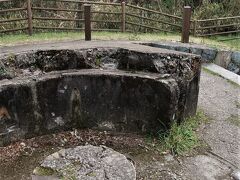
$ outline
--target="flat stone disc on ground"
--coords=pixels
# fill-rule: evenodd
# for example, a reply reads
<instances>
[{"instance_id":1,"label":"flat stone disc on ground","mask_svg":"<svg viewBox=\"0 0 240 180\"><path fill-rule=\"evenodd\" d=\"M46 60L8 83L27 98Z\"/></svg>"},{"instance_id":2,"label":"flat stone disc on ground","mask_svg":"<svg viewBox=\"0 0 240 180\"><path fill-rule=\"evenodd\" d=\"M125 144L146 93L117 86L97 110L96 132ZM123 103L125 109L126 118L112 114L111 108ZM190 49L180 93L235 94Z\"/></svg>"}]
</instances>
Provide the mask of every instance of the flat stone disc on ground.
<instances>
[{"instance_id":1,"label":"flat stone disc on ground","mask_svg":"<svg viewBox=\"0 0 240 180\"><path fill-rule=\"evenodd\" d=\"M39 179L43 180L52 179L61 179L96 180L136 180L136 173L135 168L132 162L127 159L124 155L104 146L96 146L88 145L86 146L80 146L73 148L63 149L47 157L40 166L34 169L32 179L35 180Z\"/></svg>"}]
</instances>

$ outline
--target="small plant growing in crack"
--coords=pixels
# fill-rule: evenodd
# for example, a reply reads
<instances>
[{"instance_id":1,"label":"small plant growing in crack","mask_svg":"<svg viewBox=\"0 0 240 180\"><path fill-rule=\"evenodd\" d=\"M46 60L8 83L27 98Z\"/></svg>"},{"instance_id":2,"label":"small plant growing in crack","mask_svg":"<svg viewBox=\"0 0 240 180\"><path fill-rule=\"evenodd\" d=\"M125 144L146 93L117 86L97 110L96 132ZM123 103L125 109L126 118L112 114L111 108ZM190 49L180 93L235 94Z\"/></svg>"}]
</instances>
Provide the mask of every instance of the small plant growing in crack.
<instances>
[{"instance_id":1,"label":"small plant growing in crack","mask_svg":"<svg viewBox=\"0 0 240 180\"><path fill-rule=\"evenodd\" d=\"M12 53L10 53L7 57L8 64L9 63L13 63L15 61L16 55Z\"/></svg>"}]
</instances>

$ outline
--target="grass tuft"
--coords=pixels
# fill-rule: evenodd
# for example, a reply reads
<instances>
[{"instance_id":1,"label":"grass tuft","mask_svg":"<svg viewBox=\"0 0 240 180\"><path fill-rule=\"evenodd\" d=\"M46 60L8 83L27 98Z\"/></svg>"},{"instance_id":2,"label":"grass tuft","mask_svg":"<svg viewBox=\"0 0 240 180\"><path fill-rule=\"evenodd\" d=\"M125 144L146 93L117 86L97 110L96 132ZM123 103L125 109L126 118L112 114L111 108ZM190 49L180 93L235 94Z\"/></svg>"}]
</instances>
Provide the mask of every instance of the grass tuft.
<instances>
[{"instance_id":1,"label":"grass tuft","mask_svg":"<svg viewBox=\"0 0 240 180\"><path fill-rule=\"evenodd\" d=\"M210 120L205 116L203 112L197 112L195 116L186 119L180 124L174 123L171 128L171 129L166 132L162 133L159 134L157 138L158 142L157 147L160 152L169 152L174 155L183 155L190 152L195 148L199 147L202 145L201 141L200 141L196 131L202 123L206 123Z\"/></svg>"}]
</instances>

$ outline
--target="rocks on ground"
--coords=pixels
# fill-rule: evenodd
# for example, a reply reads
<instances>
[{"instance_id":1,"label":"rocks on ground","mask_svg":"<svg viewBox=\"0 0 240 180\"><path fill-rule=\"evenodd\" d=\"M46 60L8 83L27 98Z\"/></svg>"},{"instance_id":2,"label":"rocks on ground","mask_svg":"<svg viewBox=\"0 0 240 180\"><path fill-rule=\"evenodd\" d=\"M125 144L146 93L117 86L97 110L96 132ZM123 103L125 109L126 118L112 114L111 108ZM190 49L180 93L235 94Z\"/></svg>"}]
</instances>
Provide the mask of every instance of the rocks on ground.
<instances>
[{"instance_id":1,"label":"rocks on ground","mask_svg":"<svg viewBox=\"0 0 240 180\"><path fill-rule=\"evenodd\" d=\"M38 179L39 176L42 179L50 179L48 178L62 179L60 178L67 179L92 180L136 180L136 171L134 166L132 162L127 159L124 155L104 146L96 146L88 145L86 146L78 146L74 148L63 149L45 158L43 162L40 167L35 168L33 172L33 179Z\"/></svg>"}]
</instances>

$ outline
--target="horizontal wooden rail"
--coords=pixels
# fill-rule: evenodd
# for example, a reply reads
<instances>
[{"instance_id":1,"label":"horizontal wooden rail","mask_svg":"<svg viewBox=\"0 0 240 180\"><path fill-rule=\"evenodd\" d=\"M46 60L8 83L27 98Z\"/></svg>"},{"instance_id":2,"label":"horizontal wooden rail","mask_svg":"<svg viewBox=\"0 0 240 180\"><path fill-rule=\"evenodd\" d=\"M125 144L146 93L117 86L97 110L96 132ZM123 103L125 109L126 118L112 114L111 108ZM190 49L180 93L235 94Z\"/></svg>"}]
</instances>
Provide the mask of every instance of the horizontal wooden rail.
<instances>
[{"instance_id":1,"label":"horizontal wooden rail","mask_svg":"<svg viewBox=\"0 0 240 180\"><path fill-rule=\"evenodd\" d=\"M239 33L240 31L240 30L234 30L236 31L231 31L219 32L215 33L203 34L199 34L196 36L201 37L207 36L218 35L226 34Z\"/></svg>"},{"instance_id":2,"label":"horizontal wooden rail","mask_svg":"<svg viewBox=\"0 0 240 180\"><path fill-rule=\"evenodd\" d=\"M40 7L32 7L33 10L39 10L54 11L60 11L75 12L83 12L83 10L69 9L56 8L52 8Z\"/></svg>"},{"instance_id":3,"label":"horizontal wooden rail","mask_svg":"<svg viewBox=\"0 0 240 180\"><path fill-rule=\"evenodd\" d=\"M4 9L0 10L0 13L13 12L20 11L24 11L28 9L24 8L14 8L12 9Z\"/></svg>"},{"instance_id":4,"label":"horizontal wooden rail","mask_svg":"<svg viewBox=\"0 0 240 180\"><path fill-rule=\"evenodd\" d=\"M119 15L123 13L119 12L114 12L100 11L91 11L91 13L92 13L96 14L94 13L99 14L114 14Z\"/></svg>"},{"instance_id":5,"label":"horizontal wooden rail","mask_svg":"<svg viewBox=\"0 0 240 180\"><path fill-rule=\"evenodd\" d=\"M0 30L0 33L12 32L19 31L27 30L29 28L25 27L23 28L18 28L12 29Z\"/></svg>"},{"instance_id":6,"label":"horizontal wooden rail","mask_svg":"<svg viewBox=\"0 0 240 180\"><path fill-rule=\"evenodd\" d=\"M165 31L163 32L168 32L172 33L173 31L163 29L150 26L141 24L139 23L135 23L127 21L126 20L126 24L135 25L133 26L138 26L150 29L154 30Z\"/></svg>"},{"instance_id":7,"label":"horizontal wooden rail","mask_svg":"<svg viewBox=\"0 0 240 180\"><path fill-rule=\"evenodd\" d=\"M88 4L92 4L101 5L105 5L110 6L108 5L113 6L121 6L121 4L119 3L110 3L100 2L86 1L80 1L81 3ZM69 0L65 0L67 1ZM70 0L70 1L71 1L72 0Z\"/></svg>"},{"instance_id":8,"label":"horizontal wooden rail","mask_svg":"<svg viewBox=\"0 0 240 180\"><path fill-rule=\"evenodd\" d=\"M233 26L239 26L240 28L240 23L233 23L235 24L231 24L223 25L225 24L221 25L209 26L197 28L196 30L202 30L216 28L230 27Z\"/></svg>"},{"instance_id":9,"label":"horizontal wooden rail","mask_svg":"<svg viewBox=\"0 0 240 180\"><path fill-rule=\"evenodd\" d=\"M92 31L107 31L116 32L120 32L122 30L118 29L92 29Z\"/></svg>"},{"instance_id":10,"label":"horizontal wooden rail","mask_svg":"<svg viewBox=\"0 0 240 180\"><path fill-rule=\"evenodd\" d=\"M32 27L35 29L47 29L62 30L84 30L84 28L72 28L58 27L47 27L37 26ZM92 31L112 31L117 32L122 30L119 29L92 29Z\"/></svg>"},{"instance_id":11,"label":"horizontal wooden rail","mask_svg":"<svg viewBox=\"0 0 240 180\"><path fill-rule=\"evenodd\" d=\"M10 2L14 0L1 0L0 3L6 2Z\"/></svg>"},{"instance_id":12,"label":"horizontal wooden rail","mask_svg":"<svg viewBox=\"0 0 240 180\"><path fill-rule=\"evenodd\" d=\"M240 19L240 16L235 16L231 17L225 17L221 18L209 19L197 20L197 22L203 22L214 21L225 20L236 19Z\"/></svg>"},{"instance_id":13,"label":"horizontal wooden rail","mask_svg":"<svg viewBox=\"0 0 240 180\"><path fill-rule=\"evenodd\" d=\"M44 17L33 17L33 19L38 20L55 20L59 21L57 20L64 21L84 21L84 19L80 19L70 18L58 18Z\"/></svg>"},{"instance_id":14,"label":"horizontal wooden rail","mask_svg":"<svg viewBox=\"0 0 240 180\"><path fill-rule=\"evenodd\" d=\"M157 14L163 15L169 17L180 20L184 19L181 17L176 16L165 13L164 13L157 11L145 8L132 5L127 4L126 6L137 9L147 11L147 12L151 12Z\"/></svg>"},{"instance_id":15,"label":"horizontal wooden rail","mask_svg":"<svg viewBox=\"0 0 240 180\"><path fill-rule=\"evenodd\" d=\"M0 23L13 22L20 21L27 20L27 18L18 18L14 19L8 19L0 20Z\"/></svg>"},{"instance_id":16,"label":"horizontal wooden rail","mask_svg":"<svg viewBox=\"0 0 240 180\"><path fill-rule=\"evenodd\" d=\"M121 23L121 21L112 21L108 20L110 21L102 20L91 20L91 22L96 22L109 23Z\"/></svg>"},{"instance_id":17,"label":"horizontal wooden rail","mask_svg":"<svg viewBox=\"0 0 240 180\"><path fill-rule=\"evenodd\" d=\"M118 6L122 6L121 5L120 3L110 3L100 2L86 1L72 0L58 0L58 2L62 2L65 3L63 2L68 3L80 3L89 4L104 5ZM47 0L50 1L56 1L54 0Z\"/></svg>"},{"instance_id":18,"label":"horizontal wooden rail","mask_svg":"<svg viewBox=\"0 0 240 180\"><path fill-rule=\"evenodd\" d=\"M126 14L126 15L139 18L152 21L155 22L169 25L181 28L183 27L180 25L175 24L167 22L161 20L157 20L145 17L140 16L135 14L127 13Z\"/></svg>"},{"instance_id":19,"label":"horizontal wooden rail","mask_svg":"<svg viewBox=\"0 0 240 180\"><path fill-rule=\"evenodd\" d=\"M37 26L33 26L34 29L48 29L61 30L84 30L84 28L72 28L58 27L47 27Z\"/></svg>"}]
</instances>

